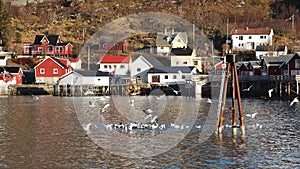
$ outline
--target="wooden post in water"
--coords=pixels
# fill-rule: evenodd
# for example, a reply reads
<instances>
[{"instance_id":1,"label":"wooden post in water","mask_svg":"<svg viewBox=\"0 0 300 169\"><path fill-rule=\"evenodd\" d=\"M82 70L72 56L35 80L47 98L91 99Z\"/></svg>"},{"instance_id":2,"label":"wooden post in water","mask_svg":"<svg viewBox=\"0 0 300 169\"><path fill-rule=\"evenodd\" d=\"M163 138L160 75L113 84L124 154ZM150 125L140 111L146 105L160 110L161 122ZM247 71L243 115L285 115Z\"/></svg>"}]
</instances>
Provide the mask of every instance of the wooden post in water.
<instances>
[{"instance_id":1,"label":"wooden post in water","mask_svg":"<svg viewBox=\"0 0 300 169\"><path fill-rule=\"evenodd\" d=\"M218 133L220 134L222 131L223 125L223 121L226 120L232 120L232 124L233 132L236 133L236 128L241 128L242 134L243 136L245 133L245 129L243 115L241 100L239 84L237 71L236 67L237 57L238 56L230 54L226 56L226 73L223 93L223 97L220 115L218 126ZM229 76L231 73L231 77L232 85L231 83L232 96L231 94L232 100L232 107L228 108L225 107L226 105L227 87L228 89ZM232 113L232 117L225 117L225 110L231 110ZM237 107L238 106L239 115L237 118ZM239 126L237 125L237 121L239 121ZM236 101L237 99L237 103L236 105Z\"/></svg>"}]
</instances>

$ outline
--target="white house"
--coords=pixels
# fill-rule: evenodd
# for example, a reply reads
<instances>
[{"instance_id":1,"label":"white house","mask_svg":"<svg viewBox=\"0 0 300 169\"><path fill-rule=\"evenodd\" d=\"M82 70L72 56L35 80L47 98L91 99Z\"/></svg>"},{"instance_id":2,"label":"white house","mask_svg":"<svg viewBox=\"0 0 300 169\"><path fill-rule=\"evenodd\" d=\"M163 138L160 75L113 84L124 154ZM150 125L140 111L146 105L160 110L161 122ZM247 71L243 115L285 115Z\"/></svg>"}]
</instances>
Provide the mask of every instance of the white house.
<instances>
[{"instance_id":1,"label":"white house","mask_svg":"<svg viewBox=\"0 0 300 169\"><path fill-rule=\"evenodd\" d=\"M99 66L98 71L108 72L113 75L129 75L131 60L130 56L114 56L111 55L107 56L101 56L99 62L97 63Z\"/></svg>"},{"instance_id":2,"label":"white house","mask_svg":"<svg viewBox=\"0 0 300 169\"><path fill-rule=\"evenodd\" d=\"M108 73L97 71L72 71L68 73L59 78L59 79L57 82L58 85L88 85L105 86L109 86L109 77L110 77Z\"/></svg>"},{"instance_id":3,"label":"white house","mask_svg":"<svg viewBox=\"0 0 300 169\"><path fill-rule=\"evenodd\" d=\"M258 46L272 46L273 34L274 36L273 29L271 28L251 28L245 27L247 28L241 29L242 28L235 29L231 32L232 38L232 50L235 51L241 51L250 50L255 51L257 45Z\"/></svg>"},{"instance_id":4,"label":"white house","mask_svg":"<svg viewBox=\"0 0 300 169\"><path fill-rule=\"evenodd\" d=\"M158 54L169 54L172 48L186 48L188 43L188 36L186 32L180 32L174 33L174 31L170 32L165 31L164 33L158 32L160 33L157 33L156 43L157 51Z\"/></svg>"},{"instance_id":5,"label":"white house","mask_svg":"<svg viewBox=\"0 0 300 169\"><path fill-rule=\"evenodd\" d=\"M0 66L6 66L7 64L7 56L0 56Z\"/></svg>"},{"instance_id":6,"label":"white house","mask_svg":"<svg viewBox=\"0 0 300 169\"><path fill-rule=\"evenodd\" d=\"M77 70L81 69L82 61L79 57L75 58L71 57L68 59L70 60L70 64L73 69Z\"/></svg>"},{"instance_id":7,"label":"white house","mask_svg":"<svg viewBox=\"0 0 300 169\"><path fill-rule=\"evenodd\" d=\"M170 53L171 59L171 66L193 66L197 67L197 68L201 73L202 71L202 59L196 55L196 51L190 48L191 47L187 47L185 48L172 48Z\"/></svg>"},{"instance_id":8,"label":"white house","mask_svg":"<svg viewBox=\"0 0 300 169\"><path fill-rule=\"evenodd\" d=\"M162 67L164 66L156 57L152 56L143 56L141 55L135 60L131 63L130 70L131 74L131 78L142 78L143 83L144 82L147 82L147 72L150 68L157 67Z\"/></svg>"},{"instance_id":9,"label":"white house","mask_svg":"<svg viewBox=\"0 0 300 169\"><path fill-rule=\"evenodd\" d=\"M186 80L185 81L186 77L194 75L199 74L199 73L198 69L194 66L179 66L175 67L169 67L151 68L148 72L148 83L159 84L184 84Z\"/></svg>"},{"instance_id":10,"label":"white house","mask_svg":"<svg viewBox=\"0 0 300 169\"><path fill-rule=\"evenodd\" d=\"M287 46L278 46L275 51L271 46L257 46L256 49L255 54L257 59L259 60L263 58L264 57L276 57L284 55L287 55Z\"/></svg>"}]
</instances>

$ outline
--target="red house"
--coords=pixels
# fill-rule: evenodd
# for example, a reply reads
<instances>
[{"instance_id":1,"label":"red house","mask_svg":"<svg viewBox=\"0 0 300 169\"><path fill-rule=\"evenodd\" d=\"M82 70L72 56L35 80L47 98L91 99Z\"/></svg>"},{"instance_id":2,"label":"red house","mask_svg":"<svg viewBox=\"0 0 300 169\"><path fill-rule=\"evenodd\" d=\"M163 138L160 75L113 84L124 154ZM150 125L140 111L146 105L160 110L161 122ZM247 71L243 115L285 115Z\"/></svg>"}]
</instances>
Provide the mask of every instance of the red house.
<instances>
[{"instance_id":1,"label":"red house","mask_svg":"<svg viewBox=\"0 0 300 169\"><path fill-rule=\"evenodd\" d=\"M99 47L100 51L118 51L116 52L120 51L124 53L125 52L128 50L128 42L126 39L124 40L116 43L112 42L107 41L109 42L102 41L104 42L100 42Z\"/></svg>"},{"instance_id":2,"label":"red house","mask_svg":"<svg viewBox=\"0 0 300 169\"><path fill-rule=\"evenodd\" d=\"M299 52L295 53L295 54L291 56L287 55L286 58L285 63L280 66L280 68L282 71L282 75L300 75L300 52Z\"/></svg>"},{"instance_id":3,"label":"red house","mask_svg":"<svg viewBox=\"0 0 300 169\"><path fill-rule=\"evenodd\" d=\"M22 84L22 80L23 72L21 68L19 67L0 67L0 84Z\"/></svg>"},{"instance_id":4,"label":"red house","mask_svg":"<svg viewBox=\"0 0 300 169\"><path fill-rule=\"evenodd\" d=\"M60 56L70 56L72 53L72 49L73 47L71 43L67 42L62 42L60 36L58 35L36 35L35 39L33 44L24 44L24 49L23 53L26 54L28 54L36 56L41 55Z\"/></svg>"},{"instance_id":5,"label":"red house","mask_svg":"<svg viewBox=\"0 0 300 169\"><path fill-rule=\"evenodd\" d=\"M53 57L47 57L47 58L43 60L38 64L34 67L35 71L36 83L41 83L52 84L56 83L59 78L72 70L70 62L68 59L57 58Z\"/></svg>"}]
</instances>

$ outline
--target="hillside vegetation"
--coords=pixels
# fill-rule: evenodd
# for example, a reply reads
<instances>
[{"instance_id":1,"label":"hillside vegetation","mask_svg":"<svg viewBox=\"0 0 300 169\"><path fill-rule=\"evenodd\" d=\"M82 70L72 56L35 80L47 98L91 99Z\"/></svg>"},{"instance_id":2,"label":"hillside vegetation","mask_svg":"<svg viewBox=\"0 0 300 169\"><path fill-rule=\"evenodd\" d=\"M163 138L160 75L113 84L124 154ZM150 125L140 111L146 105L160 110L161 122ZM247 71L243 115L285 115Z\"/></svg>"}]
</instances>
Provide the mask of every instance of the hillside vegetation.
<instances>
[{"instance_id":1,"label":"hillside vegetation","mask_svg":"<svg viewBox=\"0 0 300 169\"><path fill-rule=\"evenodd\" d=\"M291 42L295 42L295 37L300 37L299 31L300 25L298 22L299 18L300 2L292 0L190 0L172 0L133 0L129 1L117 0L61 0L55 1L45 0L41 3L29 3L24 6L12 6L7 0L5 6L12 16L10 29L2 33L9 37L7 45L8 49L20 54L22 53L24 43L33 43L36 34L60 34L63 41L70 41L74 45L75 53L79 53L85 41L99 29L104 25L118 18L131 14L143 12L162 12L175 15L185 19L193 23L205 33L209 37L214 38L215 46L218 50L224 42L226 34L236 27L273 27L276 35L275 40L275 45L289 45L289 49L292 50L296 44ZM292 30L292 22L285 20L294 14L295 16L295 30Z\"/></svg>"}]
</instances>

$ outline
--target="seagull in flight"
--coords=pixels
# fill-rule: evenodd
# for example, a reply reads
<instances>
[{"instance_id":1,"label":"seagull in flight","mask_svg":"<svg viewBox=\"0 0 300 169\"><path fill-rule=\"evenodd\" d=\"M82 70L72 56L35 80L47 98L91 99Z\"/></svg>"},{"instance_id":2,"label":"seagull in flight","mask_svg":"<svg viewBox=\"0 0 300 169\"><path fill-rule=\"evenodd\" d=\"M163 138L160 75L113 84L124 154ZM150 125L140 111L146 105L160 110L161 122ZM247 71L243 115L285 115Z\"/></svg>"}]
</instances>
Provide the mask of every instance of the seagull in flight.
<instances>
[{"instance_id":1,"label":"seagull in flight","mask_svg":"<svg viewBox=\"0 0 300 169\"><path fill-rule=\"evenodd\" d=\"M104 107L102 108L102 112L103 114L108 107L109 109L110 104L108 104L104 105Z\"/></svg>"},{"instance_id":2,"label":"seagull in flight","mask_svg":"<svg viewBox=\"0 0 300 169\"><path fill-rule=\"evenodd\" d=\"M89 102L89 107L95 107L95 103L90 101Z\"/></svg>"},{"instance_id":3,"label":"seagull in flight","mask_svg":"<svg viewBox=\"0 0 300 169\"><path fill-rule=\"evenodd\" d=\"M135 96L141 93L139 92L135 92L130 94L131 96Z\"/></svg>"},{"instance_id":4,"label":"seagull in flight","mask_svg":"<svg viewBox=\"0 0 300 169\"><path fill-rule=\"evenodd\" d=\"M212 102L213 101L209 98L208 97L206 102L211 104Z\"/></svg>"},{"instance_id":5,"label":"seagull in flight","mask_svg":"<svg viewBox=\"0 0 300 169\"><path fill-rule=\"evenodd\" d=\"M247 117L255 118L255 116L259 113L255 113L251 114L246 114Z\"/></svg>"},{"instance_id":6,"label":"seagull in flight","mask_svg":"<svg viewBox=\"0 0 300 169\"><path fill-rule=\"evenodd\" d=\"M272 92L274 91L273 87L272 89L269 89L268 92L270 99L272 96Z\"/></svg>"},{"instance_id":7,"label":"seagull in flight","mask_svg":"<svg viewBox=\"0 0 300 169\"><path fill-rule=\"evenodd\" d=\"M251 91L249 90L253 87L253 83L251 86L242 90L243 91Z\"/></svg>"},{"instance_id":8,"label":"seagull in flight","mask_svg":"<svg viewBox=\"0 0 300 169\"><path fill-rule=\"evenodd\" d=\"M145 120L152 117L153 112L154 111L149 108L146 109L142 111L146 114Z\"/></svg>"},{"instance_id":9,"label":"seagull in flight","mask_svg":"<svg viewBox=\"0 0 300 169\"><path fill-rule=\"evenodd\" d=\"M298 97L295 97L291 103L290 102L290 106L291 106L296 103L299 102Z\"/></svg>"},{"instance_id":10,"label":"seagull in flight","mask_svg":"<svg viewBox=\"0 0 300 169\"><path fill-rule=\"evenodd\" d=\"M175 90L174 88L170 87L168 88L172 89L172 92L176 94L174 95L178 95L180 91L181 93L181 90Z\"/></svg>"},{"instance_id":11,"label":"seagull in flight","mask_svg":"<svg viewBox=\"0 0 300 169\"><path fill-rule=\"evenodd\" d=\"M34 100L38 100L39 98L39 97L35 95L31 95L33 99Z\"/></svg>"}]
</instances>

